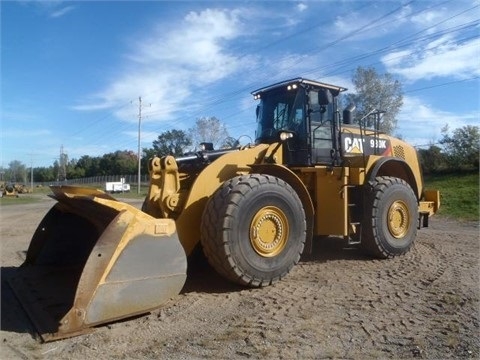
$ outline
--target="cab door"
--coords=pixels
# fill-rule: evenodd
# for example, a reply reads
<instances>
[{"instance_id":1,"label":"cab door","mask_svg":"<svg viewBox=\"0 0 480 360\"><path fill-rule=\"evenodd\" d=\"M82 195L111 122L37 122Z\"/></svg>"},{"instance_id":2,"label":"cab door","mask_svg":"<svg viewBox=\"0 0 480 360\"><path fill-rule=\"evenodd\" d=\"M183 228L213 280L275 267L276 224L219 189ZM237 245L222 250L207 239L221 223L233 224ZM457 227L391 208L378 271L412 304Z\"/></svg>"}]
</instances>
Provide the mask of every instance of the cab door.
<instances>
[{"instance_id":1,"label":"cab door","mask_svg":"<svg viewBox=\"0 0 480 360\"><path fill-rule=\"evenodd\" d=\"M328 95L329 91L324 89L319 90L311 90L309 93L309 119L310 133L311 155L311 160L312 164L331 164L335 153L334 149L335 145L333 141L335 128L334 125L334 104L331 95Z\"/></svg>"}]
</instances>

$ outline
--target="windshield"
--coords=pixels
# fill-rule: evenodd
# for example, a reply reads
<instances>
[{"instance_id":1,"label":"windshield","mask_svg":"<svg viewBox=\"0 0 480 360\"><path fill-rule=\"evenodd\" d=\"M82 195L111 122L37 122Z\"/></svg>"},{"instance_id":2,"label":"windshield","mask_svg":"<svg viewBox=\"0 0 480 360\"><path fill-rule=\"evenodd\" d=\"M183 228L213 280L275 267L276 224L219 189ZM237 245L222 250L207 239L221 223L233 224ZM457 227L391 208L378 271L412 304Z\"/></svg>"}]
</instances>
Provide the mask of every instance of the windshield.
<instances>
[{"instance_id":1,"label":"windshield","mask_svg":"<svg viewBox=\"0 0 480 360\"><path fill-rule=\"evenodd\" d=\"M304 93L302 88L295 91L289 91L281 90L268 92L262 95L262 99L257 109L257 120L256 143L270 143L278 140L278 132L281 130L286 130L294 132L298 134L305 132L304 115Z\"/></svg>"}]
</instances>

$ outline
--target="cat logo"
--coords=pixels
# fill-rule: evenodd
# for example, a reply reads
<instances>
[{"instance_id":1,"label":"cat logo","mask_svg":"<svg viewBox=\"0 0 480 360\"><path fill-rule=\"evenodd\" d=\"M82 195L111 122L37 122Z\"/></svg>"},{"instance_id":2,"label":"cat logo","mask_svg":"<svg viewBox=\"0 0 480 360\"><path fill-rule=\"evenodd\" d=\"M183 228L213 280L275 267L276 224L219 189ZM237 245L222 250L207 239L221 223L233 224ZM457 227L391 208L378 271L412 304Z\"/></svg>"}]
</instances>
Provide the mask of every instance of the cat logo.
<instances>
[{"instance_id":1,"label":"cat logo","mask_svg":"<svg viewBox=\"0 0 480 360\"><path fill-rule=\"evenodd\" d=\"M348 136L344 138L344 144L345 152L347 153L356 154L360 154L364 152L363 147L363 143L362 139L349 137Z\"/></svg>"}]
</instances>

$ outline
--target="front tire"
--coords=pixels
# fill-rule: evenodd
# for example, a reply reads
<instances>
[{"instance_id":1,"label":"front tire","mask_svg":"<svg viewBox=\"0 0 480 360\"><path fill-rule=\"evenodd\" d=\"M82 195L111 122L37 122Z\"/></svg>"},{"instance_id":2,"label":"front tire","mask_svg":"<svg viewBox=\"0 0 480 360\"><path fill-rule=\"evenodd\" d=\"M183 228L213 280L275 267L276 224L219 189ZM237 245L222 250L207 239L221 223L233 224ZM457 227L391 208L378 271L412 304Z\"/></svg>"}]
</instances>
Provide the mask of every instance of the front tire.
<instances>
[{"instance_id":1,"label":"front tire","mask_svg":"<svg viewBox=\"0 0 480 360\"><path fill-rule=\"evenodd\" d=\"M228 181L209 199L202 218L201 241L206 257L213 268L224 277L239 284L255 287L269 285L283 278L298 262L303 251L306 237L306 226L305 213L300 199L291 186L282 180L271 175L252 174L236 177Z\"/></svg>"},{"instance_id":2,"label":"front tire","mask_svg":"<svg viewBox=\"0 0 480 360\"><path fill-rule=\"evenodd\" d=\"M413 244L416 237L417 229L417 223L416 225L418 210L417 199L412 189L404 180L393 177L377 177L374 182L371 190L367 196L366 211L363 229L363 235L362 244L365 250L374 256L380 258L390 258L404 254L409 251Z\"/></svg>"}]
</instances>

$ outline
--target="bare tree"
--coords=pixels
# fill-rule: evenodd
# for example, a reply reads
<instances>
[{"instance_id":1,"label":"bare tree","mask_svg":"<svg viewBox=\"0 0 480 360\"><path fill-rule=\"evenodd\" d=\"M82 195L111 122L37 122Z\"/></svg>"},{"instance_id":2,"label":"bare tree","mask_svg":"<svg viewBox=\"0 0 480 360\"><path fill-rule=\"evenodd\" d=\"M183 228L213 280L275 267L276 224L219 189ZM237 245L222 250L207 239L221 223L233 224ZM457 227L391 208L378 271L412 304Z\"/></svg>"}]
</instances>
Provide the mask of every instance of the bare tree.
<instances>
[{"instance_id":1,"label":"bare tree","mask_svg":"<svg viewBox=\"0 0 480 360\"><path fill-rule=\"evenodd\" d=\"M213 144L214 148L217 148L222 145L229 136L228 132L225 125L220 120L215 117L203 117L196 120L195 126L189 130L190 136L193 141L193 146L194 144L197 148L200 143L204 142L208 142Z\"/></svg>"}]
</instances>

